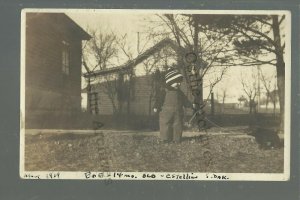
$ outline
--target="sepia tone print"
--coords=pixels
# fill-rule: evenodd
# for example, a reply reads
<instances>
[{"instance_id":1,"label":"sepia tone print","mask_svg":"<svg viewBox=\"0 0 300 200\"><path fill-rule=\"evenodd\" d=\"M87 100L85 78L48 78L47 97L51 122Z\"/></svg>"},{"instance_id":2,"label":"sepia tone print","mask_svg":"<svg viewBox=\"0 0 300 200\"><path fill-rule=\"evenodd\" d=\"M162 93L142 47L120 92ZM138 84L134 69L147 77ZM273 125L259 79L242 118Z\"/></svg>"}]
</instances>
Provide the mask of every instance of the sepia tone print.
<instances>
[{"instance_id":1,"label":"sepia tone print","mask_svg":"<svg viewBox=\"0 0 300 200\"><path fill-rule=\"evenodd\" d=\"M22 12L21 114L21 159L20 170L22 178L47 178L51 177L71 179L103 178L103 172L108 179L120 179L241 180L287 180L289 176L289 159L290 67L290 14L284 11L182 11L112 10L39 10L29 9Z\"/></svg>"}]
</instances>

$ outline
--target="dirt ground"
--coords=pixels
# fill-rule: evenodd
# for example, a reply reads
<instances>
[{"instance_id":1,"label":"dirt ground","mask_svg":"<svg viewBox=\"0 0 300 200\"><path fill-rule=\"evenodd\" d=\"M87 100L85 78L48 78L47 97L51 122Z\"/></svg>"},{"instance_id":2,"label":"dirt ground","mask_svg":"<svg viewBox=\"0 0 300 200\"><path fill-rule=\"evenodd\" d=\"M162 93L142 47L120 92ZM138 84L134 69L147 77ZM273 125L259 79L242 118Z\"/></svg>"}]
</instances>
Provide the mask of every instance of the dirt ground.
<instances>
[{"instance_id":1,"label":"dirt ground","mask_svg":"<svg viewBox=\"0 0 300 200\"><path fill-rule=\"evenodd\" d=\"M230 130L230 134L223 134L220 130L212 129L206 134L196 135L184 133L183 141L179 144L163 144L159 143L158 132L134 132L100 131L88 133L74 133L70 131L62 133L52 133L26 134L25 141L25 171L112 171L135 172L139 171L156 172L201 172L244 173L282 173L284 161L283 152L283 148L261 149L253 137L247 136L242 129Z\"/></svg>"}]
</instances>

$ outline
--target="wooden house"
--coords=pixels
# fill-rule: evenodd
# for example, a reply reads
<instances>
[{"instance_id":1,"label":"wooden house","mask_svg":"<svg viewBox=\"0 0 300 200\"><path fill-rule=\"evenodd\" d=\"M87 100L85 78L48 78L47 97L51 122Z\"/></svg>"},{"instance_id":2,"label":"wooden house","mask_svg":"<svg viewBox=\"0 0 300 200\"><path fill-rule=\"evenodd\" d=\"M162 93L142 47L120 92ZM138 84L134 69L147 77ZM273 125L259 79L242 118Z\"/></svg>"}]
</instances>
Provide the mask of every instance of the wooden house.
<instances>
[{"instance_id":1,"label":"wooden house","mask_svg":"<svg viewBox=\"0 0 300 200\"><path fill-rule=\"evenodd\" d=\"M70 18L65 13L26 13L25 52L25 128L60 128L72 123L71 116L81 111L81 74L82 40L90 40L90 35L86 32Z\"/></svg>"},{"instance_id":2,"label":"wooden house","mask_svg":"<svg viewBox=\"0 0 300 200\"><path fill-rule=\"evenodd\" d=\"M85 78L106 77L104 80L111 78L109 82L105 81L92 85L91 84L90 99L88 96L88 105L91 105L89 109L93 114L108 116L116 114L129 114L132 116L138 116L137 119L140 120L144 117L148 117L155 114L153 112L153 107L155 92L160 86L159 79L155 73L141 76L137 76L129 77L133 69L141 67L140 64L145 60L152 56L156 52L164 48L169 48L169 47L175 51L177 55L177 62L176 66L184 75L185 71L182 56L186 51L184 48L180 49L176 43L169 39L164 39L142 53L139 56L123 65L93 72L84 74ZM192 100L193 98L191 92L185 79L184 78L181 88L186 95ZM159 72L161 77L163 73L162 70ZM113 91L110 95L108 90ZM89 93L86 89L82 91ZM96 95L96 101L94 100Z\"/></svg>"}]
</instances>

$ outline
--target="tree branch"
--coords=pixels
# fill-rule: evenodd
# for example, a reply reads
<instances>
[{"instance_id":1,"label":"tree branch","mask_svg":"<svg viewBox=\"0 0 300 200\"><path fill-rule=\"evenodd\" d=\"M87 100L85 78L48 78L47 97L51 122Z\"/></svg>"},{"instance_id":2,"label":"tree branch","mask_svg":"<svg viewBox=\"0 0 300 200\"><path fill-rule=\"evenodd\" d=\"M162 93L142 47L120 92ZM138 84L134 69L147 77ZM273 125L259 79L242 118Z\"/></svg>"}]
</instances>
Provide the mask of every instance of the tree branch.
<instances>
[{"instance_id":1,"label":"tree branch","mask_svg":"<svg viewBox=\"0 0 300 200\"><path fill-rule=\"evenodd\" d=\"M270 37L263 33L250 27L247 27L242 25L240 26L246 30L250 31L263 37L273 45L276 46L276 45L275 41L270 38Z\"/></svg>"},{"instance_id":2,"label":"tree branch","mask_svg":"<svg viewBox=\"0 0 300 200\"><path fill-rule=\"evenodd\" d=\"M285 15L283 15L279 21L279 25L282 23L285 18Z\"/></svg>"}]
</instances>

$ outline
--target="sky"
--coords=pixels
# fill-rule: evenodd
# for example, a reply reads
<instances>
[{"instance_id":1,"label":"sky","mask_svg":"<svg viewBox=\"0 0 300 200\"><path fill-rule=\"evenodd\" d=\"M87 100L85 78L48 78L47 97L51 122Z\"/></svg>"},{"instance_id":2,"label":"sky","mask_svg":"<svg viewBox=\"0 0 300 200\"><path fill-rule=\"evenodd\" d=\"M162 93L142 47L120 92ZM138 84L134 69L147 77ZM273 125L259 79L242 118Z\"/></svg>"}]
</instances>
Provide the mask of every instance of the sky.
<instances>
[{"instance_id":1,"label":"sky","mask_svg":"<svg viewBox=\"0 0 300 200\"><path fill-rule=\"evenodd\" d=\"M108 12L102 13L71 12L66 14L84 29L99 29L107 31L113 31L117 35L121 36L127 34L129 43L134 53L136 53L137 47L137 32L141 33L140 34L140 40L144 40L143 33L149 29L149 19L153 20L158 19L152 16L154 15L145 14L141 13L137 14L132 13L130 14L122 12L115 12L112 14ZM241 73L246 79L251 77L251 73L253 73L253 67L242 67L236 66L228 69L227 73L220 83L217 84L214 89L215 97L216 98L217 93L221 93L226 87L227 96L225 100L226 103L238 103L237 99L243 94L243 90L241 82ZM262 71L269 76L275 74L275 66L261 66ZM204 97L207 95L208 91L206 89L204 92ZM141 41L142 43L147 41Z\"/></svg>"},{"instance_id":2,"label":"sky","mask_svg":"<svg viewBox=\"0 0 300 200\"><path fill-rule=\"evenodd\" d=\"M92 13L94 14L83 12L85 13L77 13L79 12L73 13L65 13L84 29L89 29L93 30L100 29L103 31L111 32L112 30L116 35L121 36L127 34L129 43L134 47L138 46L137 45L137 33L140 32L140 39L143 40L143 33L148 30L148 26L146 19L147 19L154 15L140 14L127 14L122 12L113 14L109 13ZM138 48L133 48L134 51Z\"/></svg>"}]
</instances>

